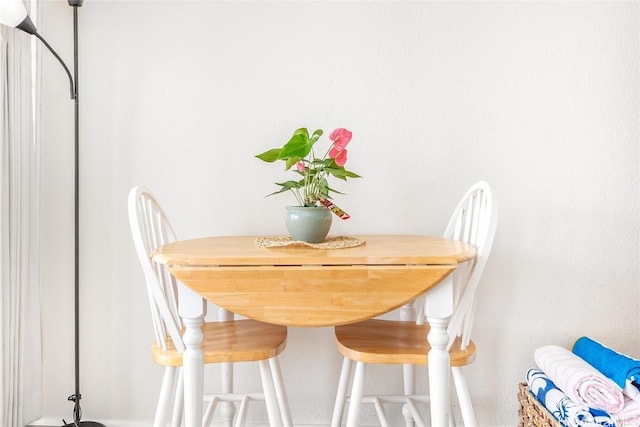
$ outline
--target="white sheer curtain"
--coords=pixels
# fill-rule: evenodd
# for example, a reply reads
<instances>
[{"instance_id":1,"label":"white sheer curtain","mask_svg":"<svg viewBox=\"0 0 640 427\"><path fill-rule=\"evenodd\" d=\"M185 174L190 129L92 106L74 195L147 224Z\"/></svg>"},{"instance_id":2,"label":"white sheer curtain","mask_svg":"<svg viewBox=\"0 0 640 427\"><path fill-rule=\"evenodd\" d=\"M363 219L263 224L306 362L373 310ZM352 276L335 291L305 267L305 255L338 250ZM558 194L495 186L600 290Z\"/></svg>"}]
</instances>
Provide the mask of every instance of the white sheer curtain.
<instances>
[{"instance_id":1,"label":"white sheer curtain","mask_svg":"<svg viewBox=\"0 0 640 427\"><path fill-rule=\"evenodd\" d=\"M39 215L39 145L36 137L34 115L34 97L35 89L33 73L32 37L22 32L0 26L0 158L0 330L2 338L2 349L0 353L0 425L8 427L22 427L40 416L41 406L41 336L38 269ZM30 3L26 5L33 19L38 5L34 2L33 8Z\"/></svg>"}]
</instances>

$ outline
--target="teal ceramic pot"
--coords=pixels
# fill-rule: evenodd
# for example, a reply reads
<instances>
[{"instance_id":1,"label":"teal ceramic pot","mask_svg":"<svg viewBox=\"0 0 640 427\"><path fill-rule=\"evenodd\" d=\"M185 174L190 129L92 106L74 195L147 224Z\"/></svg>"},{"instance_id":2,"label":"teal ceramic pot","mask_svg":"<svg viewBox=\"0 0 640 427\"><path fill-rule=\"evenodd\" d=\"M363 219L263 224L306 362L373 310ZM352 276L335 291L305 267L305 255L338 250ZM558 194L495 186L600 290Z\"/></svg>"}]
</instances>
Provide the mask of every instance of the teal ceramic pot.
<instances>
[{"instance_id":1,"label":"teal ceramic pot","mask_svg":"<svg viewBox=\"0 0 640 427\"><path fill-rule=\"evenodd\" d=\"M288 231L291 236L292 240L310 243L319 243L324 241L330 229L332 221L332 213L326 207L313 207L287 206L286 211L285 223Z\"/></svg>"}]
</instances>

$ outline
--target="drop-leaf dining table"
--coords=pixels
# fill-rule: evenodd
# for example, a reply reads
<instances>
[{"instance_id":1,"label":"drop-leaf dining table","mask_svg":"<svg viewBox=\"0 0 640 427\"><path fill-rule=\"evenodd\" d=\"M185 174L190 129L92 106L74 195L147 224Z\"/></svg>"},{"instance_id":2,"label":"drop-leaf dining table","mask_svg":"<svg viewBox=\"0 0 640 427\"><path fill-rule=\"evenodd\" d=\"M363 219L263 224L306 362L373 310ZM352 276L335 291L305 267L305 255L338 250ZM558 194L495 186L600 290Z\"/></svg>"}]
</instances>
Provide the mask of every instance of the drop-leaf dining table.
<instances>
[{"instance_id":1,"label":"drop-leaf dining table","mask_svg":"<svg viewBox=\"0 0 640 427\"><path fill-rule=\"evenodd\" d=\"M431 328L427 338L431 347L428 357L432 426L449 426L449 355L445 348L448 340L446 327L453 308L453 284L451 274L459 264L475 259L476 251L471 245L442 238L417 235L363 235L355 237L366 242L361 246L338 249L320 249L299 245L270 248L258 247L255 243L256 236L219 236L172 242L159 248L152 255L154 262L166 264L173 275L189 289L180 288L180 312L185 325L183 366L185 397L185 425L201 426L203 381L202 335L201 328L206 310L203 298L229 311L249 318L280 325L303 327L332 326L352 323L374 317L400 307L427 291L426 316Z\"/></svg>"}]
</instances>

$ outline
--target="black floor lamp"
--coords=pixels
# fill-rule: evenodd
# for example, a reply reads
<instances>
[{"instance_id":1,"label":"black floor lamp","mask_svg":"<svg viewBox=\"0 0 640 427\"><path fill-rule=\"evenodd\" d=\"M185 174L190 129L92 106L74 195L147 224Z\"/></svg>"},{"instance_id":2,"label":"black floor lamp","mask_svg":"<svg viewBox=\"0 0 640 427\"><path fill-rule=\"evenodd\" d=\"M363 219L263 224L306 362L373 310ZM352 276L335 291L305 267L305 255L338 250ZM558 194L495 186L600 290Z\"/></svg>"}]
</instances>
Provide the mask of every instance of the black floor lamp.
<instances>
[{"instance_id":1,"label":"black floor lamp","mask_svg":"<svg viewBox=\"0 0 640 427\"><path fill-rule=\"evenodd\" d=\"M105 427L100 423L89 421L81 421L82 415L80 405L81 396L80 392L79 351L79 112L78 79L78 7L82 6L83 0L68 0L68 4L73 8L74 52L74 69L73 76L67 66L61 58L39 33L27 13L21 0L0 0L0 23L18 29L35 36L41 41L60 63L68 76L70 83L71 98L74 102L74 179L75 199L74 214L75 219L74 238L74 244L75 248L74 261L75 284L74 288L75 340L75 392L67 399L74 402L73 417L73 423L63 422L65 427Z\"/></svg>"}]
</instances>

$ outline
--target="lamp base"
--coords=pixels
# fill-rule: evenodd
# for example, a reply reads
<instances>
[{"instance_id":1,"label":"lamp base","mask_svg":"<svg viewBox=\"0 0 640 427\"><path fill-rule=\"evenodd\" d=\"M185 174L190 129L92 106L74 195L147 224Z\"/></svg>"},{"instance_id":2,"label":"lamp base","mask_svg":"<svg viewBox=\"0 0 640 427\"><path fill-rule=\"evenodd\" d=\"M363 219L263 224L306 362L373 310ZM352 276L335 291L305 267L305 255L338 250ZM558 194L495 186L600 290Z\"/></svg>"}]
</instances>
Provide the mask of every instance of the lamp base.
<instances>
[{"instance_id":1,"label":"lamp base","mask_svg":"<svg viewBox=\"0 0 640 427\"><path fill-rule=\"evenodd\" d=\"M88 421L80 421L77 425L77 426L82 427L105 427L105 425L98 422ZM63 426L64 427L76 427L76 424L72 423L68 423Z\"/></svg>"}]
</instances>

